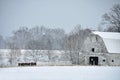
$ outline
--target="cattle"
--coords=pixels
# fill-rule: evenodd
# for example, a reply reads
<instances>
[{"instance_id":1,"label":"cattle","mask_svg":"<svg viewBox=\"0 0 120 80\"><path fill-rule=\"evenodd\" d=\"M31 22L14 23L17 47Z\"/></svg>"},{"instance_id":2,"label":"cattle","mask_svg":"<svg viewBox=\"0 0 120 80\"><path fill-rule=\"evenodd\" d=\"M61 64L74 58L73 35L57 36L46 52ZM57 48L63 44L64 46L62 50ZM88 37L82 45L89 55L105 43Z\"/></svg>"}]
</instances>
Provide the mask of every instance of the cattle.
<instances>
[{"instance_id":1,"label":"cattle","mask_svg":"<svg viewBox=\"0 0 120 80\"><path fill-rule=\"evenodd\" d=\"M18 66L36 66L36 63L34 62L30 62L32 63L18 63Z\"/></svg>"}]
</instances>

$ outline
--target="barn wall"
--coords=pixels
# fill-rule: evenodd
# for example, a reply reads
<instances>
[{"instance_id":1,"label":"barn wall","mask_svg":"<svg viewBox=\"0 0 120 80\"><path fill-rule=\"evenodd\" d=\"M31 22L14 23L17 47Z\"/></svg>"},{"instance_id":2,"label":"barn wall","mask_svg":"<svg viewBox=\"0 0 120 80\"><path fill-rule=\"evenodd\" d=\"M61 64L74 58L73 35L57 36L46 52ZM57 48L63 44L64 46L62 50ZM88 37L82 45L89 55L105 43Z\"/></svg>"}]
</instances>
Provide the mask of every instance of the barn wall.
<instances>
[{"instance_id":1,"label":"barn wall","mask_svg":"<svg viewBox=\"0 0 120 80\"><path fill-rule=\"evenodd\" d=\"M106 66L107 65L106 60L106 57L101 53L94 53L96 54L92 54L84 55L85 63L83 64L87 65L91 65L89 63L89 58L92 57L98 57L98 65L101 66ZM105 61L103 61L104 59Z\"/></svg>"},{"instance_id":2,"label":"barn wall","mask_svg":"<svg viewBox=\"0 0 120 80\"><path fill-rule=\"evenodd\" d=\"M118 53L119 54L115 53L110 53L106 54L106 56L108 61L108 65L113 66L120 66L120 54Z\"/></svg>"},{"instance_id":3,"label":"barn wall","mask_svg":"<svg viewBox=\"0 0 120 80\"><path fill-rule=\"evenodd\" d=\"M101 53L99 52L104 53L108 52L107 51L107 50L101 37L97 35L91 34L86 38L86 39L83 46L82 51L85 52L93 52L92 49L93 47L94 49L95 54L96 53Z\"/></svg>"},{"instance_id":4,"label":"barn wall","mask_svg":"<svg viewBox=\"0 0 120 80\"><path fill-rule=\"evenodd\" d=\"M98 65L101 66L120 66L120 54L112 53L85 53L78 55L80 56L79 61L80 63L78 64L83 65L90 65L89 62L89 58L92 57L98 57Z\"/></svg>"}]
</instances>

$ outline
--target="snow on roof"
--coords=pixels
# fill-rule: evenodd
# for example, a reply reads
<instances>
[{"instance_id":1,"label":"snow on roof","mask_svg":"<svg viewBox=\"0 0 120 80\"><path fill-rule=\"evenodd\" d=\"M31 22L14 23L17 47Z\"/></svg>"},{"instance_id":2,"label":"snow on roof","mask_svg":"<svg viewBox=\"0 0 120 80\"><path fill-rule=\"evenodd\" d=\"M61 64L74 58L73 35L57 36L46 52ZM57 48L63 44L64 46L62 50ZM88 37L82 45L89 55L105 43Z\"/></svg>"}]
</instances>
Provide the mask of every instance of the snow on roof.
<instances>
[{"instance_id":1,"label":"snow on roof","mask_svg":"<svg viewBox=\"0 0 120 80\"><path fill-rule=\"evenodd\" d=\"M96 31L91 33L98 35L102 38L109 53L120 53L120 33L114 32L98 32Z\"/></svg>"}]
</instances>

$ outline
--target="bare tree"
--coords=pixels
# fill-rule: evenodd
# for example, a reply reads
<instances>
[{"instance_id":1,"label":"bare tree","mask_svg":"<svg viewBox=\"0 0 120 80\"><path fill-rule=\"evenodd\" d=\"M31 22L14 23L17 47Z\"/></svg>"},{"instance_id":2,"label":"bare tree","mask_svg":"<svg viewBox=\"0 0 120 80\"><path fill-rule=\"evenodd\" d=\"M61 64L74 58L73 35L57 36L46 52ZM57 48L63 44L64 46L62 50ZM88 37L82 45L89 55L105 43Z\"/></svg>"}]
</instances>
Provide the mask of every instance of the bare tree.
<instances>
[{"instance_id":1,"label":"bare tree","mask_svg":"<svg viewBox=\"0 0 120 80\"><path fill-rule=\"evenodd\" d=\"M5 43L2 35L0 35L0 49L5 48Z\"/></svg>"},{"instance_id":2,"label":"bare tree","mask_svg":"<svg viewBox=\"0 0 120 80\"><path fill-rule=\"evenodd\" d=\"M87 36L91 31L90 29L82 29L81 26L79 26L77 25L70 34L71 35L68 35L66 43L67 43L66 47L69 52L70 60L70 62L71 60L73 64L79 64L79 50L80 52L83 45L84 41Z\"/></svg>"},{"instance_id":3,"label":"bare tree","mask_svg":"<svg viewBox=\"0 0 120 80\"><path fill-rule=\"evenodd\" d=\"M31 41L30 39L26 46L28 50L26 50L26 52L24 56L24 60L26 61L30 61L31 60L35 62L38 62L40 54L41 48L42 50L42 45L40 41L38 40L31 39Z\"/></svg>"},{"instance_id":4,"label":"bare tree","mask_svg":"<svg viewBox=\"0 0 120 80\"><path fill-rule=\"evenodd\" d=\"M0 67L3 67L3 56L0 52Z\"/></svg>"},{"instance_id":5,"label":"bare tree","mask_svg":"<svg viewBox=\"0 0 120 80\"><path fill-rule=\"evenodd\" d=\"M47 53L49 60L50 62L52 57L51 58L52 54L51 55L52 46L52 42L48 37L47 41L47 45L48 55Z\"/></svg>"},{"instance_id":6,"label":"bare tree","mask_svg":"<svg viewBox=\"0 0 120 80\"><path fill-rule=\"evenodd\" d=\"M107 25L107 29L104 30L106 31L119 32L120 32L120 4L116 4L111 8L111 12L107 13L106 13L102 16L103 20L102 24L105 25Z\"/></svg>"},{"instance_id":7,"label":"bare tree","mask_svg":"<svg viewBox=\"0 0 120 80\"><path fill-rule=\"evenodd\" d=\"M19 29L13 32L13 36L12 37L14 41L14 42L19 49L26 49L26 45L29 40L31 39L31 35L28 28L26 27L20 27Z\"/></svg>"},{"instance_id":8,"label":"bare tree","mask_svg":"<svg viewBox=\"0 0 120 80\"><path fill-rule=\"evenodd\" d=\"M9 38L7 42L6 43L6 44L10 50L9 55L8 53L8 58L11 65L12 66L16 65L18 57L21 55L21 51L17 46L14 41L12 37L10 38Z\"/></svg>"}]
</instances>

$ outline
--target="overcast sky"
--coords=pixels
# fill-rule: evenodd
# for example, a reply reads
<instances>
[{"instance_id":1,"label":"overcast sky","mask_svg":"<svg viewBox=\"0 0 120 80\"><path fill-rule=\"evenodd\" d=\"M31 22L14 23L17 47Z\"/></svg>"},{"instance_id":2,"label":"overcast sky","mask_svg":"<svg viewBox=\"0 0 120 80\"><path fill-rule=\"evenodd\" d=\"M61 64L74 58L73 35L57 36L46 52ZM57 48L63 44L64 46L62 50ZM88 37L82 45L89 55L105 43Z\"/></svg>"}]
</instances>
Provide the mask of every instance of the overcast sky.
<instances>
[{"instance_id":1,"label":"overcast sky","mask_svg":"<svg viewBox=\"0 0 120 80\"><path fill-rule=\"evenodd\" d=\"M17 29L21 26L32 27L39 26L43 25L47 27L54 28L58 27L59 28L63 28L66 32L70 32L73 28L75 26L80 23L82 27L86 28L86 27L94 29L96 29L101 20L101 16L106 12L109 12L111 7L115 4L120 3L120 0L0 0L0 34L4 36L10 36L12 31Z\"/></svg>"}]
</instances>

